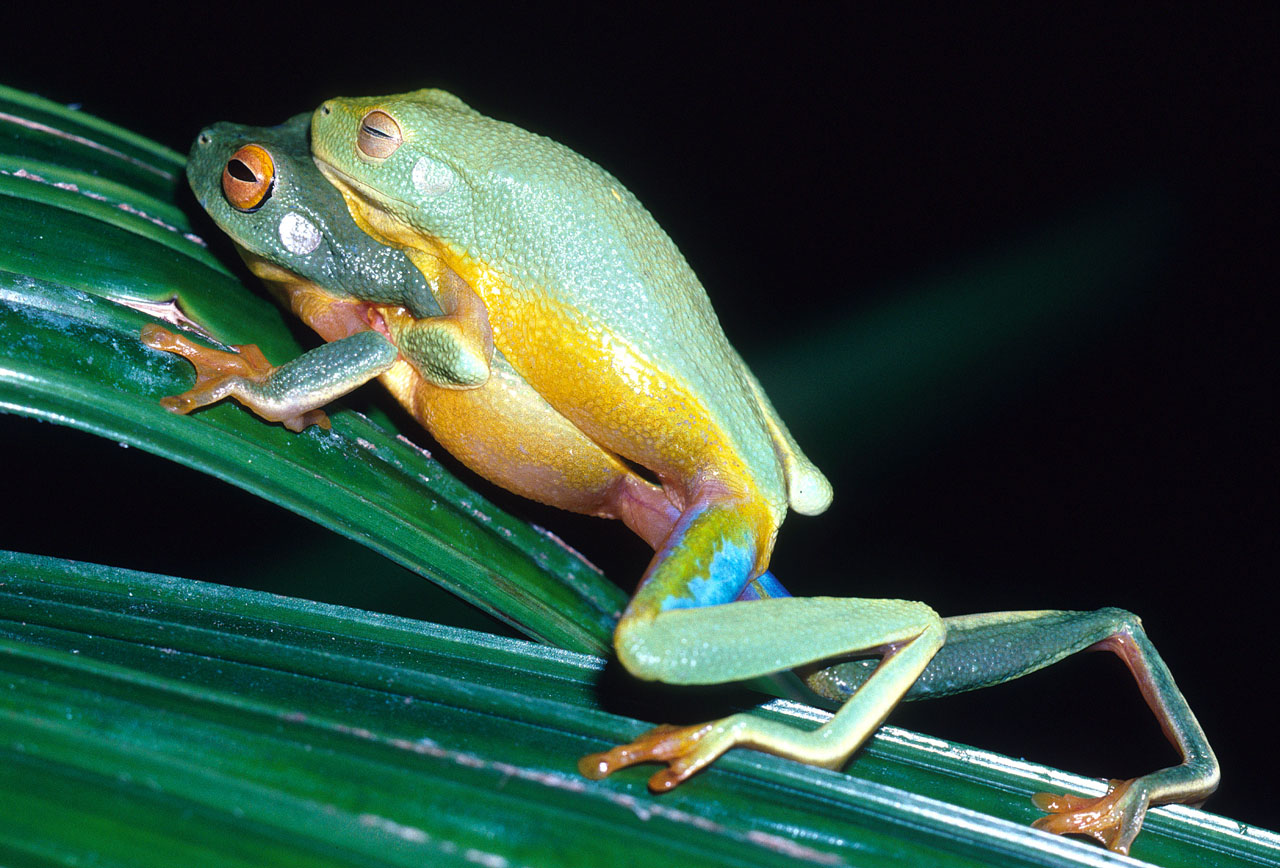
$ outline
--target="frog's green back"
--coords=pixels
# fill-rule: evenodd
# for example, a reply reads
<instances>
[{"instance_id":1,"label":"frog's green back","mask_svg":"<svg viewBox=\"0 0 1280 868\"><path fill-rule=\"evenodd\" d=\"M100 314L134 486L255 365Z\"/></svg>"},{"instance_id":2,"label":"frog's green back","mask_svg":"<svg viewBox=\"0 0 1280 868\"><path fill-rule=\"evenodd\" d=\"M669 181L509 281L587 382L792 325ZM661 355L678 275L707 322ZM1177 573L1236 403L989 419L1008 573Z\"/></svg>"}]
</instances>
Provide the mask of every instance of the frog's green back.
<instances>
[{"instance_id":1,"label":"frog's green back","mask_svg":"<svg viewBox=\"0 0 1280 868\"><path fill-rule=\"evenodd\" d=\"M377 109L396 119L404 140L392 156L374 167L349 159L342 168L356 181L376 175L376 204L419 233L502 276L504 299L518 322L543 317L548 302L564 307L584 331L603 330L602 346L616 346L621 356L644 361L645 372L681 380L684 392L697 400L770 501L781 507L789 500L804 512L821 511L830 499L830 486L801 454L766 401L757 398L757 385L724 335L704 288L676 245L636 198L611 174L558 142L477 113L449 94L430 90L397 96L359 100L336 100L326 105L360 118ZM328 132L318 119L313 126L313 144L322 161L352 153L349 142L326 139ZM518 352L507 353L519 368ZM495 299L485 298L495 315Z\"/></svg>"}]
</instances>

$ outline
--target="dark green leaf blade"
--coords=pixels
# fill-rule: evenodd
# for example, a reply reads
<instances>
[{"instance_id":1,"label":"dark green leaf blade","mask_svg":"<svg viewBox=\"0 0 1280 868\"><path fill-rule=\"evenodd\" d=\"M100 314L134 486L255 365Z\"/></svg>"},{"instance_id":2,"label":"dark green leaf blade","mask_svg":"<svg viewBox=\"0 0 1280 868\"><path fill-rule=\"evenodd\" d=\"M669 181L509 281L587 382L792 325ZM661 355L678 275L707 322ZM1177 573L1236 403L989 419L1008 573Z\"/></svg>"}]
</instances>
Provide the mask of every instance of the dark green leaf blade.
<instances>
[{"instance_id":1,"label":"dark green leaf blade","mask_svg":"<svg viewBox=\"0 0 1280 868\"><path fill-rule=\"evenodd\" d=\"M735 750L698 778L664 797L647 793L642 769L593 784L576 777L575 757L644 729L646 724L604 712L597 701L602 661L527 643L242 590L23 555L0 554L0 663L8 689L0 694L6 775L39 783L9 791L24 821L0 825L0 850L50 860L70 858L93 841L107 864L202 864L212 846L231 864L249 864L260 846L263 864L450 864L461 853L503 864L614 864L629 860L687 865L1110 865L1125 861L1094 847L1026 829L1029 791L1076 782L1039 767L889 729L875 738L847 775ZM1280 854L1277 836L1183 808L1154 810L1138 852L1169 866L1266 864ZM802 725L815 714L785 702L764 710ZM110 827L113 818L130 820L119 836L87 837ZM66 819L84 814L91 821L82 834Z\"/></svg>"},{"instance_id":2,"label":"dark green leaf blade","mask_svg":"<svg viewBox=\"0 0 1280 868\"><path fill-rule=\"evenodd\" d=\"M160 198L170 198L181 180L185 161L182 156L146 138L95 117L40 97L0 85L0 153L26 155L106 178Z\"/></svg>"}]
</instances>

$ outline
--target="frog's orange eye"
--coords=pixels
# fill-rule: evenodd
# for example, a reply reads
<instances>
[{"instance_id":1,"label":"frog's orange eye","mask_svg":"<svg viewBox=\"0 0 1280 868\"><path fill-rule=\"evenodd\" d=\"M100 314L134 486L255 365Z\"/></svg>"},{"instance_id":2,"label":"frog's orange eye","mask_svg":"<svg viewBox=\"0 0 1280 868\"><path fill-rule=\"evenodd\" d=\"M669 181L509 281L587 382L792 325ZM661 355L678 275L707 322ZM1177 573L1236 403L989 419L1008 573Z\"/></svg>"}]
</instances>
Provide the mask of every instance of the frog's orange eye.
<instances>
[{"instance_id":1,"label":"frog's orange eye","mask_svg":"<svg viewBox=\"0 0 1280 868\"><path fill-rule=\"evenodd\" d=\"M272 193L274 182L274 165L270 154L259 145L246 145L238 150L226 163L222 176L222 188L227 201L236 209L243 212L252 212L262 207Z\"/></svg>"},{"instance_id":2,"label":"frog's orange eye","mask_svg":"<svg viewBox=\"0 0 1280 868\"><path fill-rule=\"evenodd\" d=\"M392 154L402 143L402 135L399 126L391 116L379 110L374 110L365 115L361 122L357 140L357 147L364 156L375 159L384 159Z\"/></svg>"}]
</instances>

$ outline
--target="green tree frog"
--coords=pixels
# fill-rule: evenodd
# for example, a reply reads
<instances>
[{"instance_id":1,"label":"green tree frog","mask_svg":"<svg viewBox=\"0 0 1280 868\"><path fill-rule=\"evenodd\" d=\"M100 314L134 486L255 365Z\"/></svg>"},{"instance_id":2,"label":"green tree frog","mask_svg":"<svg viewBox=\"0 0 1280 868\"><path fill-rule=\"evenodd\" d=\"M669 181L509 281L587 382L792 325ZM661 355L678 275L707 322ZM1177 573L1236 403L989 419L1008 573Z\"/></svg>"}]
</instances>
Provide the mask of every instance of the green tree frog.
<instances>
[{"instance_id":1,"label":"green tree frog","mask_svg":"<svg viewBox=\"0 0 1280 868\"><path fill-rule=\"evenodd\" d=\"M641 761L667 764L649 780L655 790L671 789L736 744L831 768L842 764L902 698L943 695L1008 680L1087 648L1108 648L1123 657L1183 758L1182 764L1116 785L1101 799L1041 795L1041 829L1089 834L1126 852L1150 804L1203 799L1217 785L1217 762L1189 708L1136 618L1122 611L1002 613L943 619L922 603L898 600L788 597L765 570L785 510L814 514L827 508L832 488L798 448L749 370L724 337L703 288L677 248L636 199L604 169L550 140L478 114L447 92L428 90L392 97L327 101L313 115L311 129L315 162L344 199L354 225L345 225L307 182L294 144L266 140L265 132L215 126L196 141L189 176L203 204L242 247L251 267L331 343L277 368L259 366L247 373L209 350L191 351L169 332L150 343L191 357L200 372L196 388L167 404L180 413L230 394L265 417L304 427L335 396L379 376L443 444L479 472L525 495L568 508L623 518L656 552L616 630L615 643L622 664L639 677L686 685L733 681L858 657L811 671L810 686L842 704L827 724L810 733L743 714L691 727L659 727L630 744L582 759L579 769L594 779ZM495 425L504 428L504 446L467 459L468 439ZM547 426L557 432L547 453L531 456L521 450L547 438ZM335 264L329 271L308 263L317 250ZM629 468L639 465L659 481L653 486ZM564 483L540 490L540 472Z\"/></svg>"},{"instance_id":2,"label":"green tree frog","mask_svg":"<svg viewBox=\"0 0 1280 868\"><path fill-rule=\"evenodd\" d=\"M312 160L307 141L309 112L272 129L221 123L202 131L191 150L186 174L200 204L235 242L247 266L287 305L329 342L276 369L252 345L227 352L208 348L157 325L147 326L142 337L149 346L185 355L198 369L197 387L162 403L181 414L228 396L240 401L263 417L300 431L309 424L330 425L321 406L376 376L449 452L481 475L514 492L581 513L620 518L655 547L666 536L678 515L662 491L598 446L556 411L514 371L501 353L493 353L480 384L459 388L457 380L475 376L457 370L446 340L443 354L400 352L416 324L447 318L426 280L401 251L377 243L353 224L340 193L323 179Z\"/></svg>"}]
</instances>

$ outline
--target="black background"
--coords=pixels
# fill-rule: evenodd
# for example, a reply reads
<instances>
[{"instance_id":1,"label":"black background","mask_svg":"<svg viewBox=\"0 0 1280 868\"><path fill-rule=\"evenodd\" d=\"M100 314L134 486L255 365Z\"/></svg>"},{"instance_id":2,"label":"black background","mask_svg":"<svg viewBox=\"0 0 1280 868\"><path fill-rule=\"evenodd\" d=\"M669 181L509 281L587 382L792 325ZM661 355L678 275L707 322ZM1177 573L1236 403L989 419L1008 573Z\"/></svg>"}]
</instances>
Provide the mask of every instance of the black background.
<instances>
[{"instance_id":1,"label":"black background","mask_svg":"<svg viewBox=\"0 0 1280 868\"><path fill-rule=\"evenodd\" d=\"M849 470L840 429L859 396L833 393L796 411L797 395L824 379L823 358L804 359L805 384L764 379L811 457L835 477L837 504L822 518L788 520L773 565L793 591L923 598L944 614L1018 608L1122 606L1140 613L1218 751L1225 776L1209 809L1275 829L1270 788L1280 776L1274 740L1276 545L1274 223L1264 225L1277 152L1265 129L1278 109L1267 60L1277 43L1276 13L1171 15L1165 8L1085 17L1077 13L849 13L705 6L696 16L646 5L631 11L565 8L539 13L485 8L461 14L369 4L345 14L228 6L147 14L127 10L40 27L6 28L0 81L91 112L184 152L202 125L217 120L274 124L331 96L391 93L431 85L450 89L484 112L555 137L609 167L653 210L703 278L731 337L749 362L781 346L802 349L807 327L858 318L917 280L946 279L1062 220L1139 189L1167 197L1175 241L1138 289L1132 315L1030 376L1022 388L958 417L943 436L923 437L883 471ZM128 449L25 420L0 417L20 509L6 518L0 546L226 582L236 563L294 556L314 536L280 511ZM1091 654L1009 686L898 710L890 722L1098 776L1133 776L1171 757L1118 661ZM629 589L648 555L623 529L547 511L495 494L503 505L558 531ZM180 542L229 502L252 526L193 568ZM132 481L161 473L203 494L181 510L160 508ZM344 602L413 612L414 582L394 601L355 580Z\"/></svg>"}]
</instances>

